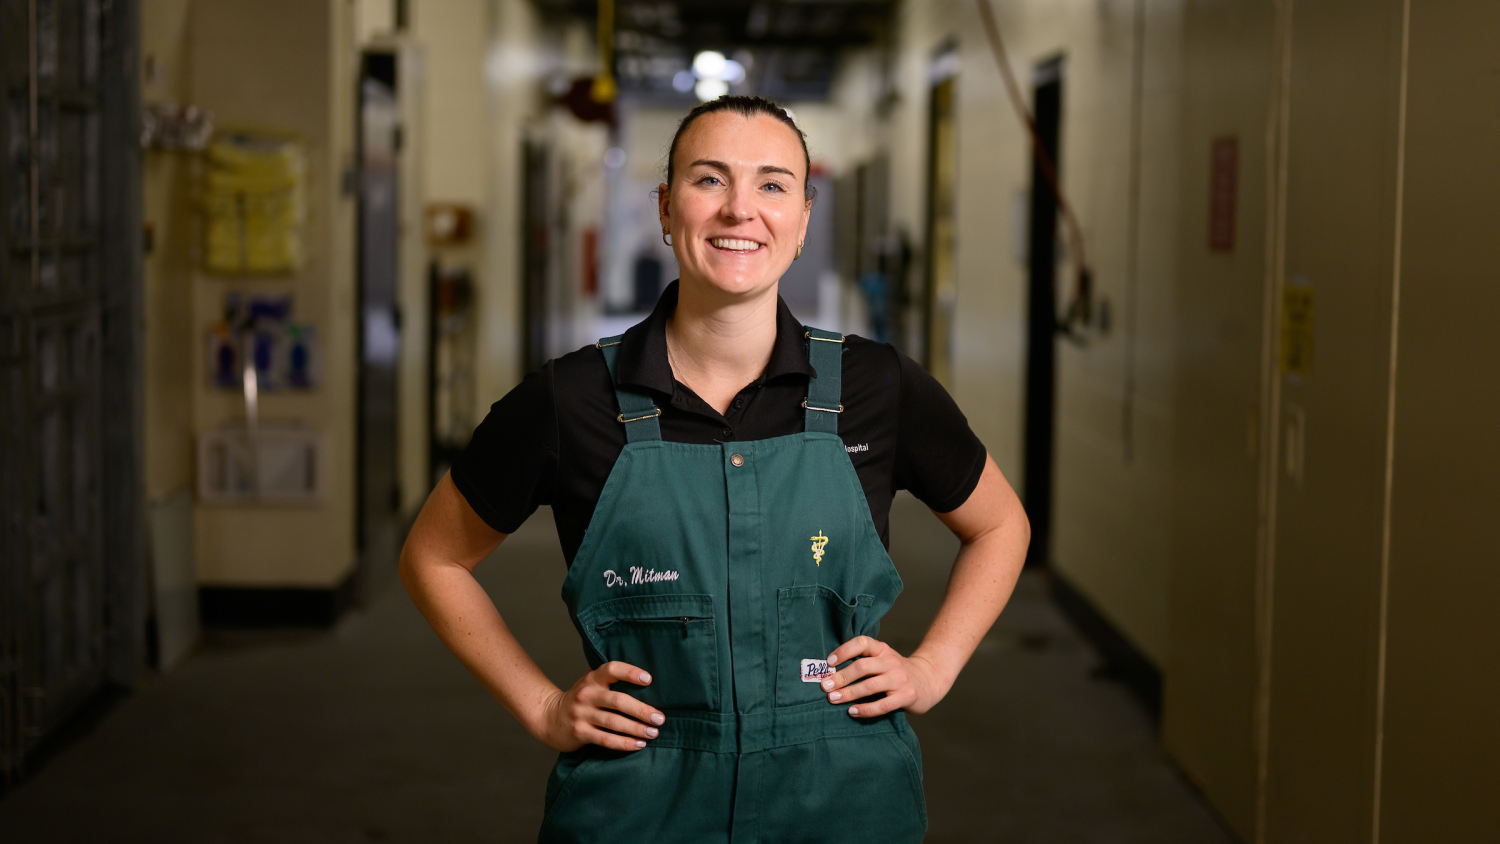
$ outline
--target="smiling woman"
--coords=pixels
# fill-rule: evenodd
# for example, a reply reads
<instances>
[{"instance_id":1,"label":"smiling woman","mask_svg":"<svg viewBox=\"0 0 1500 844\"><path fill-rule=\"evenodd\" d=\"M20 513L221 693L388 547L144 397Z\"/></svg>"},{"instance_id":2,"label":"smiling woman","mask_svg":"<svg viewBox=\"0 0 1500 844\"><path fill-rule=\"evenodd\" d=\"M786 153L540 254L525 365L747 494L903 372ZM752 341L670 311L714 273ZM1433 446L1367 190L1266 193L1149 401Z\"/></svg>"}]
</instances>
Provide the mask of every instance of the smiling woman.
<instances>
[{"instance_id":1,"label":"smiling woman","mask_svg":"<svg viewBox=\"0 0 1500 844\"><path fill-rule=\"evenodd\" d=\"M493 406L466 450L424 506L402 552L402 581L444 642L535 737L561 752L547 790L542 841L699 842L808 840L829 828L854 841L917 842L927 828L919 747L904 712L924 713L941 700L1010 596L1030 534L1019 502L951 399L929 374L887 345L800 325L777 294L780 278L800 252L813 199L804 137L786 111L763 99L726 96L686 115L673 141L657 210L681 269L647 321L545 365ZM569 566L562 593L592 669L565 691L545 676L516 641L470 572L541 504L551 504ZM896 489L910 489L962 540L943 604L922 644L907 657L874 636L902 586L886 549L889 509Z\"/></svg>"}]
</instances>

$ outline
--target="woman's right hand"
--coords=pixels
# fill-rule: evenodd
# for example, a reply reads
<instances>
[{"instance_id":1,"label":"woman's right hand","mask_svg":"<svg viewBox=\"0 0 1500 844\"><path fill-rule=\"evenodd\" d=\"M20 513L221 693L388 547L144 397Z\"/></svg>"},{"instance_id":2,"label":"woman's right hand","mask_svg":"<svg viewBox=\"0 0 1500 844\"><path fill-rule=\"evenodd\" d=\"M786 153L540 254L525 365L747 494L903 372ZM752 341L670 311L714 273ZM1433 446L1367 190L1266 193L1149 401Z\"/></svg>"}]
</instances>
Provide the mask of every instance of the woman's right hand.
<instances>
[{"instance_id":1,"label":"woman's right hand","mask_svg":"<svg viewBox=\"0 0 1500 844\"><path fill-rule=\"evenodd\" d=\"M541 728L536 733L537 738L554 749L565 752L575 750L586 744L596 744L613 750L634 751L645 747L648 739L655 738L666 718L663 713L624 693L610 690L610 683L629 682L642 686L649 685L651 678L647 672L623 662L609 662L587 673L567 691L557 690L545 703Z\"/></svg>"}]
</instances>

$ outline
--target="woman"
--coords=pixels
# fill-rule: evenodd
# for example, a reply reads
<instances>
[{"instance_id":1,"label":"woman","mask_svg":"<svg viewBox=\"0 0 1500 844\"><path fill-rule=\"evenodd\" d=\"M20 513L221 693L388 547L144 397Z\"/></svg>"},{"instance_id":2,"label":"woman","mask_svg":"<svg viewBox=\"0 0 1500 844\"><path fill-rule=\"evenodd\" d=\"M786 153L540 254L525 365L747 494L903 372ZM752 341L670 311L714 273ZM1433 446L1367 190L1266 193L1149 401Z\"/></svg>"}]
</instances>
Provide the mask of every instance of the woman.
<instances>
[{"instance_id":1,"label":"woman","mask_svg":"<svg viewBox=\"0 0 1500 844\"><path fill-rule=\"evenodd\" d=\"M673 138L658 213L681 270L646 323L544 365L493 407L464 454L427 501L403 549L401 572L406 588L445 643L533 736L562 752L547 788L542 841L777 842L833 837L855 841L918 841L926 828L918 745L901 710L924 713L942 698L1011 595L1030 532L1015 495L940 385L889 346L800 326L777 296L779 278L800 253L812 205L805 140L785 111L760 98L724 97L690 111ZM562 592L592 669L565 691L552 684L515 640L470 571L543 502L552 505L569 568ZM896 488L912 489L962 541L944 601L920 648L904 656L876 638L879 621L902 586L885 548L887 514Z\"/></svg>"}]
</instances>

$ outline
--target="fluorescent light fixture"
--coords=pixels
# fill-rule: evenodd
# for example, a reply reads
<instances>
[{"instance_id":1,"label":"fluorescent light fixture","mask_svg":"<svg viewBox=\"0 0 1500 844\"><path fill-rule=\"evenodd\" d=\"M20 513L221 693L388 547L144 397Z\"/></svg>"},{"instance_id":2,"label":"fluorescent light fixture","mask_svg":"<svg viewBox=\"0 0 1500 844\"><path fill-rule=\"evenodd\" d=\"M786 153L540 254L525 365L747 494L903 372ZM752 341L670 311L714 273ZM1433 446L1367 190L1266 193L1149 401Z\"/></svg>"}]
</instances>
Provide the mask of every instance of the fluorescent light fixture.
<instances>
[{"instance_id":1,"label":"fluorescent light fixture","mask_svg":"<svg viewBox=\"0 0 1500 844\"><path fill-rule=\"evenodd\" d=\"M699 80L695 86L694 91L699 100L705 102L719 98L728 92L729 84L723 80L715 78L705 78Z\"/></svg>"},{"instance_id":2,"label":"fluorescent light fixture","mask_svg":"<svg viewBox=\"0 0 1500 844\"><path fill-rule=\"evenodd\" d=\"M723 54L716 51L704 51L697 54L693 61L693 68L697 76L701 79L724 79L727 61Z\"/></svg>"}]
</instances>

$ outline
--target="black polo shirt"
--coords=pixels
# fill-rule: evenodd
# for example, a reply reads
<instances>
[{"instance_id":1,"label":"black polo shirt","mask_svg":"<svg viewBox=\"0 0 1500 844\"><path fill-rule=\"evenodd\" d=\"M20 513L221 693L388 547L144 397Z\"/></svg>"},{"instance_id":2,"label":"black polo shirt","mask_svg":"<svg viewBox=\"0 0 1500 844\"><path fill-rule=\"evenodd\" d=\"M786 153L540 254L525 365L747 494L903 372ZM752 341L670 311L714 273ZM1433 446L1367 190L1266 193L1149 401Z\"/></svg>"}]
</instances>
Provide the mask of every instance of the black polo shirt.
<instances>
[{"instance_id":1,"label":"black polo shirt","mask_svg":"<svg viewBox=\"0 0 1500 844\"><path fill-rule=\"evenodd\" d=\"M454 483L477 514L498 532L513 533L541 504L551 505L566 561L571 565L610 472L627 440L603 354L593 344L542 365L493 406L450 472ZM977 485L986 460L985 449L950 396L927 371L889 345L850 335L844 348L839 432L859 477L876 530L888 548L888 513L896 489L908 489L934 511L949 512L964 503ZM677 282L665 289L651 317L627 330L619 347L618 372L621 385L650 393L661 411L660 428L665 441L702 444L765 439L803 432L808 379L812 376L801 324L778 298L777 335L765 373L740 391L723 415L674 378L667 357L665 326L677 303Z\"/></svg>"}]
</instances>

